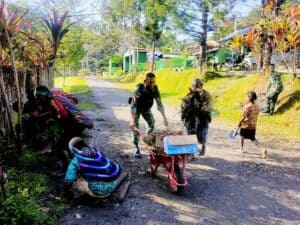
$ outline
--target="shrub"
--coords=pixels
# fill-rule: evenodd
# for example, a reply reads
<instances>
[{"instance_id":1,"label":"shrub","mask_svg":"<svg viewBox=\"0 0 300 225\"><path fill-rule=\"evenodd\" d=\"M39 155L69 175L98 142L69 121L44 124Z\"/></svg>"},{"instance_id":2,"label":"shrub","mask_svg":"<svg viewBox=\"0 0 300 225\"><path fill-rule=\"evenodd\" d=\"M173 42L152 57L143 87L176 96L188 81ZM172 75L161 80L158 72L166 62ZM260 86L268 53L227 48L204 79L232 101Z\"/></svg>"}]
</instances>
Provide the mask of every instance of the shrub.
<instances>
[{"instance_id":1,"label":"shrub","mask_svg":"<svg viewBox=\"0 0 300 225\"><path fill-rule=\"evenodd\" d=\"M17 163L18 161L18 166L24 169L31 168L32 168L39 164L39 158L36 152L33 151L26 146L24 145L22 149L22 153L21 154L18 158Z\"/></svg>"},{"instance_id":2,"label":"shrub","mask_svg":"<svg viewBox=\"0 0 300 225\"><path fill-rule=\"evenodd\" d=\"M218 73L214 71L206 71L203 78L204 81L212 80L216 78L221 78L222 76Z\"/></svg>"},{"instance_id":3,"label":"shrub","mask_svg":"<svg viewBox=\"0 0 300 225\"><path fill-rule=\"evenodd\" d=\"M0 203L1 207L0 214L0 223L4 225L55 225L55 220L51 217L45 213L39 210L39 206L35 200L30 198L24 189L23 192L10 196Z\"/></svg>"},{"instance_id":4,"label":"shrub","mask_svg":"<svg viewBox=\"0 0 300 225\"><path fill-rule=\"evenodd\" d=\"M15 169L9 169L7 172L9 178L9 182L6 185L7 198L0 202L0 224L7 225L53 225L57 223L57 217L66 207L62 203L56 204L48 202L46 203L50 205L45 211L45 207L41 207L41 197L43 197L49 193L46 176L38 173L30 173L22 171Z\"/></svg>"}]
</instances>

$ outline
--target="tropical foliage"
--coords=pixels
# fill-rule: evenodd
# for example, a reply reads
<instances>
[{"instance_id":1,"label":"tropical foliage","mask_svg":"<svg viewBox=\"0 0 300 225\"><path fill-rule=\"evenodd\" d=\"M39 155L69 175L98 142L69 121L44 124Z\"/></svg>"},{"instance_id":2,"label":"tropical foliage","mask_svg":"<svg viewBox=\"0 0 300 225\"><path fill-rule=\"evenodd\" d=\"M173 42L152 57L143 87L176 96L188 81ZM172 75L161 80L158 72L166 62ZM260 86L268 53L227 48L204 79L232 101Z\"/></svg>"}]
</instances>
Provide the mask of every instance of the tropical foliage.
<instances>
[{"instance_id":1,"label":"tropical foliage","mask_svg":"<svg viewBox=\"0 0 300 225\"><path fill-rule=\"evenodd\" d=\"M253 26L251 30L245 37L237 36L232 40L231 45L232 48L240 48L241 46L245 46L251 48L252 53L256 58L257 63L261 61L262 53L262 47L265 43L265 41L269 41L273 52L278 52L283 54L292 49L293 55L293 65L291 65L287 62L287 58L282 58L287 68L292 67L294 75L296 74L297 48L300 43L300 25L299 27L300 19L300 5L295 5L287 8L281 11L279 15L265 20L260 23ZM262 40L262 36L267 31L268 40Z\"/></svg>"}]
</instances>

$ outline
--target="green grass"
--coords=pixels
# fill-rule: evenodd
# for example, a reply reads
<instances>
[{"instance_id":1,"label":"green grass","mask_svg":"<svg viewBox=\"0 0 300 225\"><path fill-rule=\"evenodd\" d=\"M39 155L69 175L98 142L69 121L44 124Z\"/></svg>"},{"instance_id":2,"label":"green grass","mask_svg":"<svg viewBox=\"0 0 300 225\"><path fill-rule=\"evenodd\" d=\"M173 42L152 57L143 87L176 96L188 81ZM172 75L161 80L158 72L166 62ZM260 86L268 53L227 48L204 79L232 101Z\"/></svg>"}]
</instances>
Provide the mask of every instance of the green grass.
<instances>
[{"instance_id":1,"label":"green grass","mask_svg":"<svg viewBox=\"0 0 300 225\"><path fill-rule=\"evenodd\" d=\"M80 101L77 105L77 106L80 110L89 111L95 111L97 109L97 105L94 103L90 101Z\"/></svg>"},{"instance_id":2,"label":"green grass","mask_svg":"<svg viewBox=\"0 0 300 225\"><path fill-rule=\"evenodd\" d=\"M5 146L0 146L0 156L4 165L6 165L6 170L8 177L8 181L5 185L6 198L4 200L0 200L0 224L25 225L52 225L57 224L59 219L62 215L68 205L52 197L50 197L51 191L49 187L50 178L37 168L42 164L46 163L45 159L25 146L22 149L22 154L16 152L14 148L10 149Z\"/></svg>"},{"instance_id":3,"label":"green grass","mask_svg":"<svg viewBox=\"0 0 300 225\"><path fill-rule=\"evenodd\" d=\"M69 76L65 78L65 84L63 88L63 77L56 77L54 83L55 88L59 88L64 90L63 91L70 93L76 93L89 92L90 90L90 89L87 82L83 77L77 76Z\"/></svg>"},{"instance_id":4,"label":"green grass","mask_svg":"<svg viewBox=\"0 0 300 225\"><path fill-rule=\"evenodd\" d=\"M77 93L81 93L84 95L90 95L90 89L86 80L83 78L79 76L74 76L70 77L66 77L65 84L64 88L63 85L63 77L56 77L55 80L55 88L60 88L64 91L68 93L72 93L76 94ZM78 105L77 106L80 110L93 111L97 109L97 105L92 102L88 100L89 101L79 101Z\"/></svg>"},{"instance_id":5,"label":"green grass","mask_svg":"<svg viewBox=\"0 0 300 225\"><path fill-rule=\"evenodd\" d=\"M0 202L0 224L25 225L52 225L57 224L59 218L68 206L60 201L51 199L46 200L50 192L49 191L47 183L47 178L45 175L35 172L29 172L17 169L9 169L7 173L10 181L6 185L6 199Z\"/></svg>"},{"instance_id":6,"label":"green grass","mask_svg":"<svg viewBox=\"0 0 300 225\"><path fill-rule=\"evenodd\" d=\"M196 70L192 69L181 72L177 72L170 70L164 70L156 73L157 77L156 81L159 87L164 103L170 104L179 107L181 102L181 98L185 96L187 92L191 82L195 77L199 77L205 80L204 88L210 92L212 96L214 104L214 108L220 110L220 115L213 118L232 127L236 126L240 118L243 104L246 102L246 92L254 90L261 96L258 101L258 104L262 105L263 94L266 90L268 82L268 77L259 77L258 75L240 76L237 77L227 76L226 73L221 73L221 76L213 79L207 79ZM293 80L291 75L283 74L282 78L284 85L284 90L279 97L276 109L276 113L272 116L265 116L261 113L258 120L258 132L266 136L280 137L284 137L296 140L300 137L300 120L299 116L300 104L300 79ZM132 92L135 88L136 84L144 80L145 73L120 75L108 78L112 81L117 82L118 86L123 89Z\"/></svg>"}]
</instances>

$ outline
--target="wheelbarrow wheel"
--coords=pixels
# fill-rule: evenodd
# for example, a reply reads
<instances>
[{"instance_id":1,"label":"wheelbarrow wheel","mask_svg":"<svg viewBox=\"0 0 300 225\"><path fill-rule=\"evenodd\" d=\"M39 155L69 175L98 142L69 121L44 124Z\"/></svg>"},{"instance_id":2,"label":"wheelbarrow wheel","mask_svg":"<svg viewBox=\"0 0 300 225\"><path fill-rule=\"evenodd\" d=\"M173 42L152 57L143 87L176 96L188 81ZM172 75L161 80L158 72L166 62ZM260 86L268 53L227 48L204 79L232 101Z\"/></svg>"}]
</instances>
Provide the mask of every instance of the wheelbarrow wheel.
<instances>
[{"instance_id":1,"label":"wheelbarrow wheel","mask_svg":"<svg viewBox=\"0 0 300 225\"><path fill-rule=\"evenodd\" d=\"M177 183L182 184L184 184L184 179L182 169L177 165L176 164L174 169L176 177ZM178 193L178 194L182 192L184 188L183 186L177 186L177 190L176 193Z\"/></svg>"},{"instance_id":2,"label":"wheelbarrow wheel","mask_svg":"<svg viewBox=\"0 0 300 225\"><path fill-rule=\"evenodd\" d=\"M179 184L183 184L184 182L184 180L181 168L177 165L176 164L174 168L175 176L175 180L174 178L170 179L169 177L169 186L172 192L179 194L181 191L182 193L182 191L184 187L183 186L179 186L175 183L177 182Z\"/></svg>"}]
</instances>

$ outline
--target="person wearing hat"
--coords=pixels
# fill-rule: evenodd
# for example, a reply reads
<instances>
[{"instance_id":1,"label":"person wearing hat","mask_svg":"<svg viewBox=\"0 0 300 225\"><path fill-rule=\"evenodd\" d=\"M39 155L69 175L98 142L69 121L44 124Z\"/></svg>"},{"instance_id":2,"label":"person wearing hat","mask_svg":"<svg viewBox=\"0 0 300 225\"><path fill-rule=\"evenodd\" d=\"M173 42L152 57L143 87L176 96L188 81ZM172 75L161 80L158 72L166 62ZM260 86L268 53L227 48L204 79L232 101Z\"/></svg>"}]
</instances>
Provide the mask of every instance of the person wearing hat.
<instances>
[{"instance_id":1,"label":"person wearing hat","mask_svg":"<svg viewBox=\"0 0 300 225\"><path fill-rule=\"evenodd\" d=\"M244 139L248 139L252 142L258 147L262 150L262 158L266 158L267 154L267 150L263 148L259 142L257 140L255 136L256 133L257 117L259 113L259 108L256 102L257 96L255 92L251 91L247 93L247 102L245 105L243 109L242 117L238 125L240 128L240 137L241 135L240 149L243 153L244 141Z\"/></svg>"},{"instance_id":2,"label":"person wearing hat","mask_svg":"<svg viewBox=\"0 0 300 225\"><path fill-rule=\"evenodd\" d=\"M283 90L283 86L280 73L275 71L275 65L273 64L271 64L270 69L271 67L271 72L270 79L266 95L267 99L266 105L263 110L263 113L268 113L271 115L273 114L277 100L279 95L282 91Z\"/></svg>"},{"instance_id":3,"label":"person wearing hat","mask_svg":"<svg viewBox=\"0 0 300 225\"><path fill-rule=\"evenodd\" d=\"M148 134L152 132L154 128L154 123L155 121L151 109L153 105L155 98L158 110L161 114L163 118L165 126L168 126L168 122L164 111L164 107L161 100L160 93L158 87L155 83L155 74L151 72L148 72L144 81L144 83L139 83L136 88L134 92L134 96L129 98L129 103L131 106L131 116L130 127L133 129L139 127L139 119L141 115L147 123L148 127L149 127ZM139 137L137 133L133 131L133 142L135 146L134 155L137 158L141 158L140 150L138 145Z\"/></svg>"},{"instance_id":4,"label":"person wearing hat","mask_svg":"<svg viewBox=\"0 0 300 225\"><path fill-rule=\"evenodd\" d=\"M197 134L198 143L202 145L201 150L199 154L204 156L206 147L206 142L208 131L209 124L211 121L211 115L212 105L211 98L209 92L203 89L203 83L199 78L193 79L189 92L182 100L181 107L181 119L183 122L188 134Z\"/></svg>"}]
</instances>

